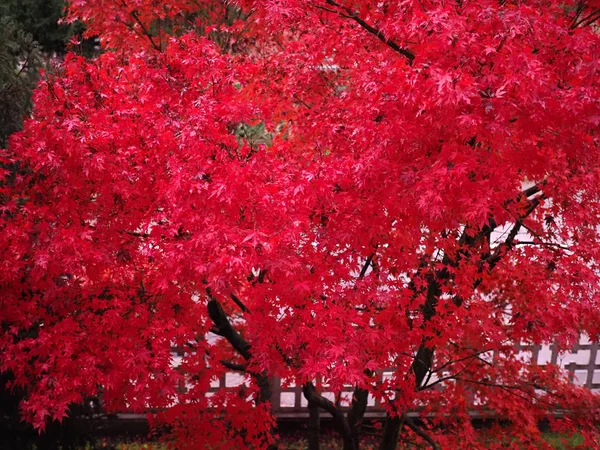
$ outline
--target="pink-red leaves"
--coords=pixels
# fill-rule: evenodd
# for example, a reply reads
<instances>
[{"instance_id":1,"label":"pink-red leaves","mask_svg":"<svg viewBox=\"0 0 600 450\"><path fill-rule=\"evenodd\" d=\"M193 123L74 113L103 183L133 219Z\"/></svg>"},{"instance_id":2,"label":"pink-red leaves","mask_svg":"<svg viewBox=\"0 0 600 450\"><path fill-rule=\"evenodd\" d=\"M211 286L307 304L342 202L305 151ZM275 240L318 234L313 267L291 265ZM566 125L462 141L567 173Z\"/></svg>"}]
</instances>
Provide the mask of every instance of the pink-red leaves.
<instances>
[{"instance_id":1,"label":"pink-red leaves","mask_svg":"<svg viewBox=\"0 0 600 450\"><path fill-rule=\"evenodd\" d=\"M557 367L536 365L519 355L516 345L553 344L565 351L583 334L598 339L598 247L600 164L598 145L598 34L578 21L594 10L592 4L576 18L577 6L542 2L376 2L240 1L238 15L230 2L71 1L69 15L87 21L89 34L99 34L107 51L93 61L69 55L55 74L45 77L35 94L36 111L2 156L0 203L1 370L14 372L16 385L29 388L23 415L40 429L46 421L64 417L69 405L101 390L104 406L109 410L167 408L163 417L181 442L233 448L265 448L273 439L271 417L259 376L277 376L300 383L321 379L335 394L351 384L368 390L393 415L421 408L442 428L429 430L444 448L485 448L468 424L468 411L499 415L517 426L496 432L529 446L538 437L532 424L561 408L581 432L593 432L599 403L589 391L571 386ZM248 370L248 387L213 387L226 371L224 363ZM210 316L206 306L211 296L219 302L233 329L247 346L232 347L230 329ZM434 351L421 380L414 362L420 347ZM259 146L238 130L264 123Z\"/></svg>"}]
</instances>

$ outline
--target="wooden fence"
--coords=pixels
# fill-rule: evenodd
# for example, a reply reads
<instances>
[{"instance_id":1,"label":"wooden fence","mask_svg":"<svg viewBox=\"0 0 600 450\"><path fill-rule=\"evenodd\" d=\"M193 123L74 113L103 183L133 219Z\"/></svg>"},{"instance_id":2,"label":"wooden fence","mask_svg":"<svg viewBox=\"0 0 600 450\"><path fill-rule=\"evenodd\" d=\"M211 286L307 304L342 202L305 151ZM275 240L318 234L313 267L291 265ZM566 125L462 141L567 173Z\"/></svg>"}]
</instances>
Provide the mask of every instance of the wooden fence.
<instances>
[{"instance_id":1,"label":"wooden fence","mask_svg":"<svg viewBox=\"0 0 600 450\"><path fill-rule=\"evenodd\" d=\"M561 353L552 345L522 347L520 356L538 365L557 364L566 370L570 381L578 385L584 386L596 393L600 393L600 355L598 343L590 342L586 337L582 337L571 352ZM302 393L302 388L292 383L286 383L278 378L273 378L272 406L275 415L279 420L308 417L307 402ZM223 388L233 388L244 383L244 376L237 373L229 372L211 384L211 393ZM379 401L369 395L366 417L376 418L384 416L385 412ZM340 395L340 406L349 405L352 395L353 387L348 387ZM334 393L325 391L321 394L335 403ZM384 372L380 375L385 378L392 375L392 371Z\"/></svg>"}]
</instances>

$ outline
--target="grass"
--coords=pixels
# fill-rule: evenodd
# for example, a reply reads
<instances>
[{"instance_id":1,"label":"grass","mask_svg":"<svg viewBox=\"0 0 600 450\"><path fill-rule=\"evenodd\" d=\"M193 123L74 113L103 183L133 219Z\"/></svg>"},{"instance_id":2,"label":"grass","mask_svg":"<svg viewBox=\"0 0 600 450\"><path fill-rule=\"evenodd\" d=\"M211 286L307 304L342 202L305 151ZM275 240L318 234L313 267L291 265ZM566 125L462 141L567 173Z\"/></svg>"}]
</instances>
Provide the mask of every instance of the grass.
<instances>
[{"instance_id":1,"label":"grass","mask_svg":"<svg viewBox=\"0 0 600 450\"><path fill-rule=\"evenodd\" d=\"M583 444L583 438L581 435L577 434L567 437L563 435L556 433L544 433L544 439L550 444L557 450L563 450L577 446Z\"/></svg>"},{"instance_id":2,"label":"grass","mask_svg":"<svg viewBox=\"0 0 600 450\"><path fill-rule=\"evenodd\" d=\"M583 443L583 436L576 434L572 436L567 436L556 433L544 433L544 439L551 444L554 449L559 450L564 450L575 447ZM167 450L166 444L158 443L120 443L115 446L116 450ZM303 450L307 448L307 443L305 439L301 438L292 440L285 440L278 446L279 450ZM321 441L321 450L338 450L342 449L340 440L326 437ZM366 450L377 449L376 443L366 443L360 448ZM399 450L404 447L399 446Z\"/></svg>"}]
</instances>

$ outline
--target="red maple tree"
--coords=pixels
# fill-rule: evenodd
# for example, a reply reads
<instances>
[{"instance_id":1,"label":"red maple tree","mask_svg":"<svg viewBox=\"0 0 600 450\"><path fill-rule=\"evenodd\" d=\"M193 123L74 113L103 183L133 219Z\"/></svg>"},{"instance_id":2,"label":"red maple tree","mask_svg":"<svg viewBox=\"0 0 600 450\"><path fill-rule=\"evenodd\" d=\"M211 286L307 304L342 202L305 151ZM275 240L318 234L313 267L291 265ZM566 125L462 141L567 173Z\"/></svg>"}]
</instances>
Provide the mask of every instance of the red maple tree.
<instances>
[{"instance_id":1,"label":"red maple tree","mask_svg":"<svg viewBox=\"0 0 600 450\"><path fill-rule=\"evenodd\" d=\"M600 38L594 25L600 17L600 1L445 1L245 0L237 3L211 0L71 0L68 17L86 22L89 35L100 34L105 52L92 61L70 54L56 73L46 76L35 93L35 112L3 153L0 236L1 370L14 374L13 385L27 388L22 414L37 427L68 414L69 405L101 392L103 406L111 411L161 409L177 445L209 448L266 448L275 442L270 380L276 376L302 385L314 426L320 409L332 414L346 450L357 450L368 397L377 398L388 411L379 449L395 449L400 436L436 448L546 448L537 425L545 419L558 430L578 430L594 449L598 444L599 397L570 383L556 364L539 365L522 357L521 348L549 343L566 352L585 334L595 343L600 335L599 263L600 187ZM206 396L212 381L231 369L248 374L248 385ZM348 409L322 395L322 382L335 394L352 385L354 392ZM502 420L483 437L472 429L472 415ZM318 448L318 436L311 426L310 448ZM172 348L183 354L180 365L173 365Z\"/></svg>"}]
</instances>

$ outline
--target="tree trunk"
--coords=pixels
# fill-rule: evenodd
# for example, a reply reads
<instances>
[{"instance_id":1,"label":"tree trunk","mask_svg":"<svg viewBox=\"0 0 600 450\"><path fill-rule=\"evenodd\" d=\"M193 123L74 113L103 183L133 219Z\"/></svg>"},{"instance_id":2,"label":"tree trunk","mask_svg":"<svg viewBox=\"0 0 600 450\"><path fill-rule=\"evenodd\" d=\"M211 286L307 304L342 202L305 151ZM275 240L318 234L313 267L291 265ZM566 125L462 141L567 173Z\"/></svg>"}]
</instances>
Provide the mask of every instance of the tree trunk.
<instances>
[{"instance_id":1,"label":"tree trunk","mask_svg":"<svg viewBox=\"0 0 600 450\"><path fill-rule=\"evenodd\" d=\"M213 332L225 338L234 349L248 362L252 357L250 344L234 329L230 321L218 300L212 294L208 287L206 290L209 301L207 305L209 316L215 326ZM271 381L266 373L251 373L259 387L259 395L255 403L263 403L271 401L272 393L272 388ZM276 450L277 446L274 444L270 444L267 450ZM271 436L275 436L275 430L273 427L270 431Z\"/></svg>"},{"instance_id":2,"label":"tree trunk","mask_svg":"<svg viewBox=\"0 0 600 450\"><path fill-rule=\"evenodd\" d=\"M257 399L257 403L261 403L270 402L272 399L272 393L273 391L271 381L268 376L264 373L260 374L251 374L255 378L260 390L259 396ZM272 444L268 446L268 450L277 450L277 444ZM275 429L273 426L270 431L271 436L275 436Z\"/></svg>"},{"instance_id":3,"label":"tree trunk","mask_svg":"<svg viewBox=\"0 0 600 450\"><path fill-rule=\"evenodd\" d=\"M388 413L383 435L379 446L379 450L395 450L397 446L398 438L402 423L400 416L390 416Z\"/></svg>"},{"instance_id":4,"label":"tree trunk","mask_svg":"<svg viewBox=\"0 0 600 450\"><path fill-rule=\"evenodd\" d=\"M357 450L353 438L352 433L347 420L343 413L334 403L317 393L315 386L311 383L305 383L303 386L303 393L308 402L309 406L314 405L325 410L331 414L343 441L343 450Z\"/></svg>"},{"instance_id":5,"label":"tree trunk","mask_svg":"<svg viewBox=\"0 0 600 450\"><path fill-rule=\"evenodd\" d=\"M351 409L348 413L347 419L348 425L351 431L352 438L354 442L355 449L359 450L360 446L360 436L363 418L366 411L368 399L368 391L357 387L354 391L352 399Z\"/></svg>"},{"instance_id":6,"label":"tree trunk","mask_svg":"<svg viewBox=\"0 0 600 450\"><path fill-rule=\"evenodd\" d=\"M320 414L319 407L313 403L309 403L308 407L309 411L308 436L308 450L320 450L319 438L320 436Z\"/></svg>"}]
</instances>

